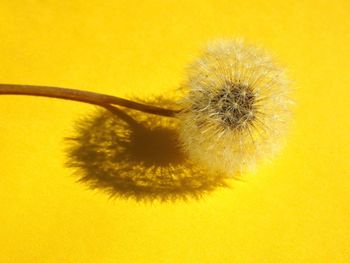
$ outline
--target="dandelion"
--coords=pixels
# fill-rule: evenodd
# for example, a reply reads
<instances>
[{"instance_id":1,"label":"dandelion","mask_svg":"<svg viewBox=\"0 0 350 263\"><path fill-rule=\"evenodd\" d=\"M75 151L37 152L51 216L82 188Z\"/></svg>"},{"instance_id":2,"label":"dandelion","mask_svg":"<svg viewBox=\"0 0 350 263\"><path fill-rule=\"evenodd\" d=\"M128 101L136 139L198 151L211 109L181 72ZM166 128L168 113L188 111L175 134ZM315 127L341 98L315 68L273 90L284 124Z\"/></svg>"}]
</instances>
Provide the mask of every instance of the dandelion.
<instances>
[{"instance_id":1,"label":"dandelion","mask_svg":"<svg viewBox=\"0 0 350 263\"><path fill-rule=\"evenodd\" d=\"M285 131L285 125L288 119L290 101L288 93L288 83L283 69L275 65L269 55L261 49L250 45L246 45L241 41L233 41L228 40L210 43L202 54L188 69L189 75L183 87L188 91L186 97L181 101L182 111L178 116L181 120L180 135L183 147L188 154L194 159L214 170L220 170L230 174L254 167L256 161L263 157L267 157L276 152L282 136Z\"/></svg>"},{"instance_id":2,"label":"dandelion","mask_svg":"<svg viewBox=\"0 0 350 263\"><path fill-rule=\"evenodd\" d=\"M112 96L85 91L62 88L27 85L0 84L0 95L29 95L51 97L83 102L107 108L114 106L120 106L152 114L168 117L175 117L179 119L179 141L185 153L194 161L211 171L217 173L218 171L228 175L232 175L245 169L253 167L258 160L268 157L275 153L278 148L288 120L290 102L288 88L288 83L283 69L276 65L265 51L250 45L246 45L241 41L233 41L228 40L214 42L208 45L200 57L192 63L188 70L188 77L181 90L186 93L182 99L176 102L178 109L159 107Z\"/></svg>"}]
</instances>

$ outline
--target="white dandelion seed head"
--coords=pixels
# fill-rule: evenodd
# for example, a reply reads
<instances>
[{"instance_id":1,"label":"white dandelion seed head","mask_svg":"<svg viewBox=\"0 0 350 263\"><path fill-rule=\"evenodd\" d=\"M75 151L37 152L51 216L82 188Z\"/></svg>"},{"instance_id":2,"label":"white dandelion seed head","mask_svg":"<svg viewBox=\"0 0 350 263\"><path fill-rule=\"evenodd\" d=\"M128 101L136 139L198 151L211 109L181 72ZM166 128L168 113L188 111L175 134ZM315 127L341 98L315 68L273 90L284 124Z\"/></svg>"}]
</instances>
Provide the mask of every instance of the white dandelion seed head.
<instances>
[{"instance_id":1,"label":"white dandelion seed head","mask_svg":"<svg viewBox=\"0 0 350 263\"><path fill-rule=\"evenodd\" d=\"M247 45L241 40L234 41L229 40L210 43L202 54L188 69L188 77L184 85L187 94L181 103L183 110L178 116L181 120L180 137L184 149L193 159L213 170L219 170L232 175L245 169L254 167L257 160L271 156L278 149L288 121L290 104L288 82L283 69L276 65L265 51L254 46Z\"/></svg>"}]
</instances>

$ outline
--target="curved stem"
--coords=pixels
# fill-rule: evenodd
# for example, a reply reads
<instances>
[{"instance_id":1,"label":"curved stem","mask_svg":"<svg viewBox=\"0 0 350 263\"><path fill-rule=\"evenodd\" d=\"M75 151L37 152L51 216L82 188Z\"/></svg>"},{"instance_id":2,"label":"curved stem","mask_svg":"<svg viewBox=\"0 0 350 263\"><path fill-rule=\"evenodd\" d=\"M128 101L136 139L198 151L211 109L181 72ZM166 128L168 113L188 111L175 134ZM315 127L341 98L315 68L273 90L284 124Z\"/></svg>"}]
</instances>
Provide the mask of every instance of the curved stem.
<instances>
[{"instance_id":1,"label":"curved stem","mask_svg":"<svg viewBox=\"0 0 350 263\"><path fill-rule=\"evenodd\" d=\"M27 95L49 97L62 99L82 102L104 107L111 105L117 105L152 114L170 117L174 117L180 110L176 110L161 108L156 106L148 105L117 97L109 95L102 94L86 91L64 88L45 86L24 85L12 84L0 84L0 95Z\"/></svg>"}]
</instances>

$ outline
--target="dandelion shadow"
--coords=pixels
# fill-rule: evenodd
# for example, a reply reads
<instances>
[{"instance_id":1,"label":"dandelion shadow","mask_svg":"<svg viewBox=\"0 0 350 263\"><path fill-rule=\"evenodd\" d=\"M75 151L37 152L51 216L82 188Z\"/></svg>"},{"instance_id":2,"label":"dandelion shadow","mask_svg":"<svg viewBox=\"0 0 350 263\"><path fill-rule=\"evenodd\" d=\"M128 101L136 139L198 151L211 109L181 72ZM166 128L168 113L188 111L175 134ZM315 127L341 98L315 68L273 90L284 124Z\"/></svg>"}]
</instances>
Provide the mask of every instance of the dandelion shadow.
<instances>
[{"instance_id":1,"label":"dandelion shadow","mask_svg":"<svg viewBox=\"0 0 350 263\"><path fill-rule=\"evenodd\" d=\"M192 199L198 199L220 187L227 187L225 175L209 173L189 160L179 147L177 132L177 120L173 118L165 118L129 110L122 110L115 107L110 107L105 110L100 110L76 123L76 133L73 137L65 138L68 144L67 151L68 160L66 163L68 167L74 168L78 181L85 184L91 188L105 191L112 197L131 198L141 201L151 201L155 200L166 201L181 199L185 200Z\"/></svg>"}]
</instances>

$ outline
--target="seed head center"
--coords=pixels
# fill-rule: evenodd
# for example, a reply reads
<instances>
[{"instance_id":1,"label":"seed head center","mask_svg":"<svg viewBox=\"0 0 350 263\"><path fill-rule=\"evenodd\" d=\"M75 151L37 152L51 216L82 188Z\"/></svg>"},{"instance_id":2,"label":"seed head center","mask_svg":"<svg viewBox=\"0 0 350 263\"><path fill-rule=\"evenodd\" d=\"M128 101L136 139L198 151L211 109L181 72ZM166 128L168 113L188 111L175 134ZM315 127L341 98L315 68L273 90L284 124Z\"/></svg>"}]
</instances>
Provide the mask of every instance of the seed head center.
<instances>
[{"instance_id":1,"label":"seed head center","mask_svg":"<svg viewBox=\"0 0 350 263\"><path fill-rule=\"evenodd\" d=\"M254 117L254 110L255 96L253 88L249 86L240 83L236 83L226 82L220 90L213 96L211 100L211 104L214 108L223 123L230 128L238 128L243 127L253 121Z\"/></svg>"}]
</instances>

